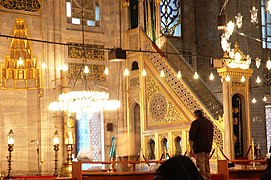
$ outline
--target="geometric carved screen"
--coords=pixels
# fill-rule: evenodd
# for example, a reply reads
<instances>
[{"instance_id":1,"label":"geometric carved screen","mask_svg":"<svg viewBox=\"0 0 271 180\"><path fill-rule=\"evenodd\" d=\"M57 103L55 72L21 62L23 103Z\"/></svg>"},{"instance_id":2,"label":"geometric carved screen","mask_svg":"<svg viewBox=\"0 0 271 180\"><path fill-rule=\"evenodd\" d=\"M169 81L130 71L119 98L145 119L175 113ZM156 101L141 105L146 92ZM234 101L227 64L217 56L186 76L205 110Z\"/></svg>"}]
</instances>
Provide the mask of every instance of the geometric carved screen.
<instances>
[{"instance_id":1,"label":"geometric carved screen","mask_svg":"<svg viewBox=\"0 0 271 180\"><path fill-rule=\"evenodd\" d=\"M168 103L165 97L162 93L158 92L151 96L149 104L149 109L151 118L155 119L157 121L163 121L167 114L167 107Z\"/></svg>"},{"instance_id":2,"label":"geometric carved screen","mask_svg":"<svg viewBox=\"0 0 271 180\"><path fill-rule=\"evenodd\" d=\"M85 51L85 55L87 60L105 61L104 50L100 50L103 49L104 47L105 46L95 45L85 45L88 47L84 48L80 47L80 45L82 46L82 44L72 44L68 46L68 57L71 58L78 59L82 59L84 51Z\"/></svg>"},{"instance_id":3,"label":"geometric carved screen","mask_svg":"<svg viewBox=\"0 0 271 180\"><path fill-rule=\"evenodd\" d=\"M2 1L0 0L0 6L1 4L4 8L16 10L20 10L34 12L38 11L40 9L41 5L39 1L40 0L2 0Z\"/></svg>"},{"instance_id":4,"label":"geometric carved screen","mask_svg":"<svg viewBox=\"0 0 271 180\"><path fill-rule=\"evenodd\" d=\"M148 103L147 110L147 122L146 120L147 129L162 128L172 126L180 125L180 123L186 123L187 121L184 117L184 116L178 109L175 105L173 101L165 96L160 90L160 89L153 77L147 76L146 79L146 102Z\"/></svg>"}]
</instances>

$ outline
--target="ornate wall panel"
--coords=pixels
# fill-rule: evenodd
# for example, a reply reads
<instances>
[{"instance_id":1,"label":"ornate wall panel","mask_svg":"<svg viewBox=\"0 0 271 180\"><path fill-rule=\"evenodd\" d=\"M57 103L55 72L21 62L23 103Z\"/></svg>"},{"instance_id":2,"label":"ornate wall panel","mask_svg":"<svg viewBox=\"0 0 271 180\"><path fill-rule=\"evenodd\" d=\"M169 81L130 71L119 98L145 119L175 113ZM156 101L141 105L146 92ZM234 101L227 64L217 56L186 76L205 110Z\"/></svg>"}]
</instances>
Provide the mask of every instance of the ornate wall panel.
<instances>
[{"instance_id":1,"label":"ornate wall panel","mask_svg":"<svg viewBox=\"0 0 271 180\"><path fill-rule=\"evenodd\" d=\"M139 87L140 84L139 79L138 77L134 77L129 79L129 84L130 88Z\"/></svg>"},{"instance_id":2,"label":"ornate wall panel","mask_svg":"<svg viewBox=\"0 0 271 180\"><path fill-rule=\"evenodd\" d=\"M138 34L134 34L130 36L129 37L129 49L134 50L138 49Z\"/></svg>"},{"instance_id":3,"label":"ornate wall panel","mask_svg":"<svg viewBox=\"0 0 271 180\"><path fill-rule=\"evenodd\" d=\"M34 12L38 11L41 7L41 2L40 4L39 0L2 0L1 2L0 0L0 5L7 9L18 10Z\"/></svg>"},{"instance_id":4,"label":"ornate wall panel","mask_svg":"<svg viewBox=\"0 0 271 180\"><path fill-rule=\"evenodd\" d=\"M162 92L157 83L152 77L148 76L147 75L146 84L146 102L148 103L147 114L147 128L149 129L165 127L170 126L174 126L177 122L177 124L189 122L184 118L184 116L178 109L172 100L168 97L166 97L166 93Z\"/></svg>"},{"instance_id":5,"label":"ornate wall panel","mask_svg":"<svg viewBox=\"0 0 271 180\"><path fill-rule=\"evenodd\" d=\"M90 71L91 72L86 75L86 79L91 80L105 80L105 76L104 72L105 68L105 65L99 65L89 64L88 66ZM84 65L80 63L69 63L69 75L70 79L81 79L83 74L83 69ZM82 71L81 72L81 73L78 72Z\"/></svg>"},{"instance_id":6,"label":"ornate wall panel","mask_svg":"<svg viewBox=\"0 0 271 180\"><path fill-rule=\"evenodd\" d=\"M100 50L104 48L104 46L94 45L86 45L87 47L83 49L82 47L78 47L82 44L71 44L68 48L68 57L71 58L78 59L82 59L84 51L86 52L86 56L87 60L92 60L105 61L105 55L104 50Z\"/></svg>"}]
</instances>

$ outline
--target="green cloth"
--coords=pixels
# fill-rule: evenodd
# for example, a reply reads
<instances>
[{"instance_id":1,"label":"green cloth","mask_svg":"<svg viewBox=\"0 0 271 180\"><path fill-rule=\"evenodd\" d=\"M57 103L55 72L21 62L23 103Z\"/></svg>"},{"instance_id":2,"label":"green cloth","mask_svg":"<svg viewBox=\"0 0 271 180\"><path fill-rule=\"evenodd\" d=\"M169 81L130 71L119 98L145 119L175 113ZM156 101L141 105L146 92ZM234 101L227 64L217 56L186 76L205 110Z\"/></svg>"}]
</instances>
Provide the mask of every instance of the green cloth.
<instances>
[{"instance_id":1,"label":"green cloth","mask_svg":"<svg viewBox=\"0 0 271 180\"><path fill-rule=\"evenodd\" d=\"M112 137L111 147L110 152L110 160L112 158L116 158L116 154L115 141L115 137Z\"/></svg>"}]
</instances>

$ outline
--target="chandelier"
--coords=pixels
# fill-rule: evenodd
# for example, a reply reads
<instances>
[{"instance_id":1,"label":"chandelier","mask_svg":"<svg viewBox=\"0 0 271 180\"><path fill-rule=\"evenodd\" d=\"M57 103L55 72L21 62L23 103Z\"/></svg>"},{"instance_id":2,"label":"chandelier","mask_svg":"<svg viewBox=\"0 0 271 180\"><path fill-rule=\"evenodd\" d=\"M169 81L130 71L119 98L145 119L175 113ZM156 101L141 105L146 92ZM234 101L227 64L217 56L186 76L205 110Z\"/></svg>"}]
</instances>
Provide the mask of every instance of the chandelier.
<instances>
[{"instance_id":1,"label":"chandelier","mask_svg":"<svg viewBox=\"0 0 271 180\"><path fill-rule=\"evenodd\" d=\"M93 112L94 111L107 110L115 110L119 108L121 103L117 100L109 100L109 93L102 91L73 91L66 93L62 93L59 97L59 101L52 102L49 106L49 110L54 111L64 111L72 113L79 112L80 112L82 108L91 108Z\"/></svg>"},{"instance_id":2,"label":"chandelier","mask_svg":"<svg viewBox=\"0 0 271 180\"><path fill-rule=\"evenodd\" d=\"M225 52L224 55L224 63L229 67L234 69L236 68L245 69L249 69L249 67L251 63L251 58L248 54L247 56L239 49L239 45L236 41L235 48L230 50L229 52Z\"/></svg>"}]
</instances>

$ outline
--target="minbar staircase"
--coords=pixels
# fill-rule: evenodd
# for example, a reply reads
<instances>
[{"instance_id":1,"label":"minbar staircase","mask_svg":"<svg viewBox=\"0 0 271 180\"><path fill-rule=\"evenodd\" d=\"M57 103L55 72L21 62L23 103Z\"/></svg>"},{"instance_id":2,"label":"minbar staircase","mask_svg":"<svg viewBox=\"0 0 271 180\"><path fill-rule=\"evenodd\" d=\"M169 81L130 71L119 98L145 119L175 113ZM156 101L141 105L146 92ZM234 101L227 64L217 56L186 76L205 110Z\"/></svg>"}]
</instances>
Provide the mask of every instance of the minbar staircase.
<instances>
[{"instance_id":1,"label":"minbar staircase","mask_svg":"<svg viewBox=\"0 0 271 180\"><path fill-rule=\"evenodd\" d=\"M162 44L167 44L167 52L172 52L177 53L173 55L169 55L165 56L161 50L156 44L152 43L146 34L140 29L135 29L127 31L127 48L131 50L141 50L146 58L148 60L144 60L144 63L159 72L163 70L165 74L164 80L176 94L181 102L188 108L191 114L197 109L202 109L207 117L213 122L214 126L214 146L223 150L223 108L221 104L208 88L203 81L199 78L198 80L194 80L193 76L194 74L193 70L183 57L179 55L175 55L179 53L170 42L164 43ZM180 69L182 73L182 78L178 79L176 75ZM163 41L168 41L165 37Z\"/></svg>"},{"instance_id":2,"label":"minbar staircase","mask_svg":"<svg viewBox=\"0 0 271 180\"><path fill-rule=\"evenodd\" d=\"M176 72L180 70L182 73L182 79L198 97L203 103L217 121L219 119L223 116L223 107L222 105L204 82L200 77L196 81L193 77L194 75L194 71L191 66L183 56L179 55L180 54L179 52L172 42L167 38L162 36L160 44L164 44L165 47L162 47L164 52L169 52L169 54L165 55L166 59L171 66ZM154 46L157 51L161 51L158 47L154 45Z\"/></svg>"}]
</instances>

